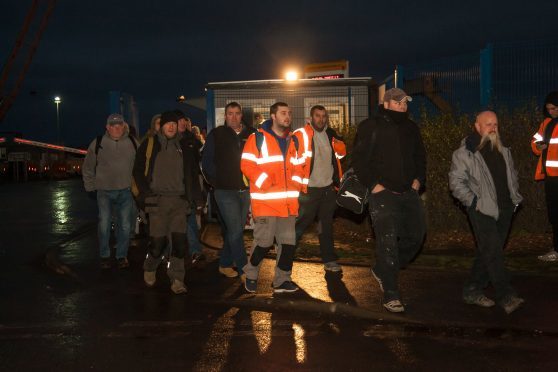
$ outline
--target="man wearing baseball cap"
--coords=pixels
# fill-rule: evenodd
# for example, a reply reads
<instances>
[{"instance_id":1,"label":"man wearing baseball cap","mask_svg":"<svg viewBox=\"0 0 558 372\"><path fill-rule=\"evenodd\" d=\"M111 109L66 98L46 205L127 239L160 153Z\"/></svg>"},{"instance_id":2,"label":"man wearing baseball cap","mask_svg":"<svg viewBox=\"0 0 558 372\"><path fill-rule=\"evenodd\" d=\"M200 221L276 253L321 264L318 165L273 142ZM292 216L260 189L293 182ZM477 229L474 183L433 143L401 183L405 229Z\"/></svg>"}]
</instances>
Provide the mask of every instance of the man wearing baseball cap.
<instances>
[{"instance_id":1,"label":"man wearing baseball cap","mask_svg":"<svg viewBox=\"0 0 558 372\"><path fill-rule=\"evenodd\" d=\"M134 139L128 136L125 120L122 115L115 113L108 116L105 128L105 134L94 139L90 144L82 168L83 180L86 191L97 201L99 210L98 237L102 269L110 269L112 265L109 243L112 220L111 209L115 210L117 219L116 224L116 260L119 268L127 268L129 264L127 258L130 236L133 201L131 190L132 171L137 147Z\"/></svg>"},{"instance_id":2,"label":"man wearing baseball cap","mask_svg":"<svg viewBox=\"0 0 558 372\"><path fill-rule=\"evenodd\" d=\"M384 294L383 305L389 312L403 312L404 308L398 288L398 271L407 265L419 251L425 235L425 216L422 202L419 196L419 190L424 186L426 175L426 163L425 152L419 128L416 124L408 118L407 105L413 99L400 88L392 88L385 92L383 102L375 116L365 120L359 124L352 160L352 165L359 180L371 190L369 201L369 210L373 224L376 238L376 262L371 272L378 283L380 289Z\"/></svg>"}]
</instances>

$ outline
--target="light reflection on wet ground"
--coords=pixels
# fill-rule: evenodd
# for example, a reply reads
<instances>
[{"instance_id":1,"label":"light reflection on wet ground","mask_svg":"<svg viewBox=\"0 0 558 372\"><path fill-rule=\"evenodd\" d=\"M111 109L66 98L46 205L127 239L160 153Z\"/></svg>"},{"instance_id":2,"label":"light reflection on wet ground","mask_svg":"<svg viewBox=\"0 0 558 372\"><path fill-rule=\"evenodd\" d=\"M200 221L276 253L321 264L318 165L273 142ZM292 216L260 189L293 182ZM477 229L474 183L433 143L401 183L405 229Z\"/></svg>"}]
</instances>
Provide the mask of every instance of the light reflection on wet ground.
<instances>
[{"instance_id":1,"label":"light reflection on wet ground","mask_svg":"<svg viewBox=\"0 0 558 372\"><path fill-rule=\"evenodd\" d=\"M272 339L271 331L272 333L271 318L272 314L268 312L256 311L251 311L250 314L252 322L252 326L254 333L258 346L260 354L265 354L270 346Z\"/></svg>"},{"instance_id":2,"label":"light reflection on wet ground","mask_svg":"<svg viewBox=\"0 0 558 372\"><path fill-rule=\"evenodd\" d=\"M306 361L307 347L306 348L305 332L304 328L298 323L294 323L292 326L294 333L294 341L296 348L295 354L297 362L302 364Z\"/></svg>"},{"instance_id":3,"label":"light reflection on wet ground","mask_svg":"<svg viewBox=\"0 0 558 372\"><path fill-rule=\"evenodd\" d=\"M0 212L5 222L0 225L1 246L0 253L0 264L12 265L15 260L19 263L40 259L44 254L49 245L71 234L81 226L88 224L95 223L97 211L96 204L87 198L81 179L76 178L60 181L50 181L31 182L19 184L5 184L0 186Z\"/></svg>"},{"instance_id":4,"label":"light reflection on wet ground","mask_svg":"<svg viewBox=\"0 0 558 372\"><path fill-rule=\"evenodd\" d=\"M70 193L68 189L62 187L58 187L52 192L51 207L55 220L53 224L53 233L62 233L68 231L66 226L69 221L69 217L68 214L70 205L69 198Z\"/></svg>"},{"instance_id":5,"label":"light reflection on wet ground","mask_svg":"<svg viewBox=\"0 0 558 372\"><path fill-rule=\"evenodd\" d=\"M197 371L221 371L225 365L228 357L231 339L233 334L235 323L234 317L239 309L237 308L231 308L216 321L213 326L211 332L198 361L192 370Z\"/></svg>"}]
</instances>

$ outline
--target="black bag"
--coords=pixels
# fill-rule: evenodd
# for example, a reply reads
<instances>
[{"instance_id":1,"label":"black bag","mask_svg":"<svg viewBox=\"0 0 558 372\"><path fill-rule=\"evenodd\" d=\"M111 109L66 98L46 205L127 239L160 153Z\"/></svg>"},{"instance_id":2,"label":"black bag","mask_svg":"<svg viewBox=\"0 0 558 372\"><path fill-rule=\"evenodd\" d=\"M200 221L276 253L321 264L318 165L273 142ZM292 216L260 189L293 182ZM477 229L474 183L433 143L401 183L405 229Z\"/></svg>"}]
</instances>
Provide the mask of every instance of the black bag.
<instances>
[{"instance_id":1,"label":"black bag","mask_svg":"<svg viewBox=\"0 0 558 372\"><path fill-rule=\"evenodd\" d=\"M336 199L337 204L342 207L347 209L356 214L362 214L366 205L369 193L369 188L360 183L353 169L352 168L346 171L341 180L340 187Z\"/></svg>"}]
</instances>

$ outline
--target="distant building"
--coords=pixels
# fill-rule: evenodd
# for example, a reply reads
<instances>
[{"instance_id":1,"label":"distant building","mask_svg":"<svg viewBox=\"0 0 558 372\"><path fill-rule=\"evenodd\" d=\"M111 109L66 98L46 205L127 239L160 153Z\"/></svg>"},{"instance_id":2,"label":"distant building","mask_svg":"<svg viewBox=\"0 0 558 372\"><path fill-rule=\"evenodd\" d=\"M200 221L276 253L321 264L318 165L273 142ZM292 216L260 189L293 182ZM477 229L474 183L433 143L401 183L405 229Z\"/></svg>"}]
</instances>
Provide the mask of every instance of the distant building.
<instances>
[{"instance_id":1,"label":"distant building","mask_svg":"<svg viewBox=\"0 0 558 372\"><path fill-rule=\"evenodd\" d=\"M360 77L358 78L312 79L301 79L293 81L279 80L266 80L223 82L214 82L206 84L206 91L207 127L208 131L215 127L224 124L224 107L233 100L243 105L243 119L245 124L253 126L254 114L259 113L263 115L265 119L269 119L269 107L277 101L287 102L293 111L293 129L301 127L309 120L311 107L318 104L325 106L329 113L330 126L341 129L357 124L369 116L377 101L377 85L371 77Z\"/></svg>"},{"instance_id":2,"label":"distant building","mask_svg":"<svg viewBox=\"0 0 558 372\"><path fill-rule=\"evenodd\" d=\"M42 178L64 178L74 175L81 175L81 169L86 150L67 147L24 139L16 134L4 133L0 133L0 180L25 181Z\"/></svg>"}]
</instances>

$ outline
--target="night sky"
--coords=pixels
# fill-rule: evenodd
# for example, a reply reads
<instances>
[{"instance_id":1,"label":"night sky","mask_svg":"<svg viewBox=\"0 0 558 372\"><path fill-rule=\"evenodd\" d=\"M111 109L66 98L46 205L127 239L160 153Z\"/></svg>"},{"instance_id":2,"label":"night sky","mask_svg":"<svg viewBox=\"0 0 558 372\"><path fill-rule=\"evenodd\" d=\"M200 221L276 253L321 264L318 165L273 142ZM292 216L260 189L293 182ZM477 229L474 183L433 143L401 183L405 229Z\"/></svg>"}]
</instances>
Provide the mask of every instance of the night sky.
<instances>
[{"instance_id":1,"label":"night sky","mask_svg":"<svg viewBox=\"0 0 558 372\"><path fill-rule=\"evenodd\" d=\"M308 63L349 59L351 77L370 76L380 81L390 74L395 64L409 64L473 52L482 48L489 42L545 39L554 38L558 35L557 9L554 1L416 1L266 1L103 1L59 0L50 19L16 102L0 126L0 131L20 131L26 138L44 141L56 141L56 108L52 98L58 94L64 99L60 107L63 140L67 145L84 146L103 131L108 111L108 91L121 90L134 95L139 107L141 131L145 130L153 113L181 107L174 99L181 93L189 97L203 96L206 82L282 78L286 67L302 67ZM0 64L4 65L13 47L31 0L2 0L0 15ZM197 110L182 105L183 110L203 127L205 117Z\"/></svg>"}]
</instances>

